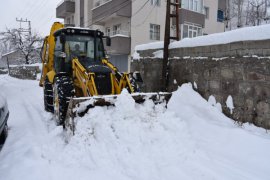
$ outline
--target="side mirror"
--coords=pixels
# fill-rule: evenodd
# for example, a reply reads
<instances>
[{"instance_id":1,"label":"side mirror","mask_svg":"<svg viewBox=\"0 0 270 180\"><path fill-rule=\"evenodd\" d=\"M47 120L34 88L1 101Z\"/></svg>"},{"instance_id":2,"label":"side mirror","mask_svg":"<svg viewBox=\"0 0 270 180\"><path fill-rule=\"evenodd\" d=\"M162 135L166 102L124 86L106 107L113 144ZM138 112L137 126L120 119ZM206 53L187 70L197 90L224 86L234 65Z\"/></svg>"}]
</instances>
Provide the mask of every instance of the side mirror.
<instances>
[{"instance_id":1,"label":"side mirror","mask_svg":"<svg viewBox=\"0 0 270 180\"><path fill-rule=\"evenodd\" d=\"M106 44L107 46L111 46L111 38L110 37L106 37Z\"/></svg>"},{"instance_id":2,"label":"side mirror","mask_svg":"<svg viewBox=\"0 0 270 180\"><path fill-rule=\"evenodd\" d=\"M61 34L60 37L60 43L63 44L66 42L66 36L63 34Z\"/></svg>"}]
</instances>

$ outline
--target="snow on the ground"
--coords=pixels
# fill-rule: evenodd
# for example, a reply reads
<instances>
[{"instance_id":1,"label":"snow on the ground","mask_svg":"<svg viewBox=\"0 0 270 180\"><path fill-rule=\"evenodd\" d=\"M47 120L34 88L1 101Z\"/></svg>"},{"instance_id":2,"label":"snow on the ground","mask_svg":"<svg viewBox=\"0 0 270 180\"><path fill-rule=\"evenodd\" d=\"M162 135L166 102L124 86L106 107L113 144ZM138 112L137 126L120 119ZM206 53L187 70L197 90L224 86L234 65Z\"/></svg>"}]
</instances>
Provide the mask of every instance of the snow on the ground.
<instances>
[{"instance_id":1,"label":"snow on the ground","mask_svg":"<svg viewBox=\"0 0 270 180\"><path fill-rule=\"evenodd\" d=\"M193 38L185 38L179 41L175 41L173 42L169 45L169 49L188 47L206 46L213 45L222 44L226 44L234 42L242 41L257 40L261 40L270 39L270 23L265 25L249 27L246 27L229 31L202 36L200 36ZM154 42L146 44L138 45L135 48L133 56L133 59L140 59L140 57L137 51L145 50L150 49L162 49L164 45L163 41L157 41L159 42Z\"/></svg>"},{"instance_id":2,"label":"snow on the ground","mask_svg":"<svg viewBox=\"0 0 270 180\"><path fill-rule=\"evenodd\" d=\"M141 105L136 104L125 90L119 97L114 107L97 107L91 110L82 118L76 118L77 127L75 132L75 136L67 138L61 127L55 126L52 115L43 111L42 89L38 87L38 81L16 80L5 75L0 77L1 92L5 94L8 100L10 111L9 125L10 129L7 141L0 153L0 179L11 180L23 179L28 180L56 180L63 179L67 180L76 179L80 180L93 179L145 180L154 179L160 180L167 179L200 179L204 180L215 179L251 180L256 179L265 180L269 179L270 135L262 129L246 124L241 128L201 97L198 93L192 90L191 84L184 84L174 93L166 109L161 105L154 105L150 100Z\"/></svg>"},{"instance_id":3,"label":"snow on the ground","mask_svg":"<svg viewBox=\"0 0 270 180\"><path fill-rule=\"evenodd\" d=\"M230 112L232 115L234 107L233 100L232 96L230 94L227 98L226 102L226 106L230 109Z\"/></svg>"}]
</instances>

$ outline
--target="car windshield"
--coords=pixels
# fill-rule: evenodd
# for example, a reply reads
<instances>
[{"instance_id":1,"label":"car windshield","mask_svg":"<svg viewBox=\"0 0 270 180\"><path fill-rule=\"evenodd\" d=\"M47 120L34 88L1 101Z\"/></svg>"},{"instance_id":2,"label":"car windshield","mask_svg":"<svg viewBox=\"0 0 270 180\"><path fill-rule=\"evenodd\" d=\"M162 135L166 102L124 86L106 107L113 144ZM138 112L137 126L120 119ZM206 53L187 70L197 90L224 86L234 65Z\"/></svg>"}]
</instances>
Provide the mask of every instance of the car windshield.
<instances>
[{"instance_id":1,"label":"car windshield","mask_svg":"<svg viewBox=\"0 0 270 180\"><path fill-rule=\"evenodd\" d=\"M73 36L68 36L66 37L65 50L68 58L69 56L70 60L76 57L80 59L80 57L85 58L86 58L93 61L93 60L100 61L105 57L103 45L101 38L96 38L96 60L94 52L95 50L94 41L94 37L89 36L77 35L71 35Z\"/></svg>"}]
</instances>

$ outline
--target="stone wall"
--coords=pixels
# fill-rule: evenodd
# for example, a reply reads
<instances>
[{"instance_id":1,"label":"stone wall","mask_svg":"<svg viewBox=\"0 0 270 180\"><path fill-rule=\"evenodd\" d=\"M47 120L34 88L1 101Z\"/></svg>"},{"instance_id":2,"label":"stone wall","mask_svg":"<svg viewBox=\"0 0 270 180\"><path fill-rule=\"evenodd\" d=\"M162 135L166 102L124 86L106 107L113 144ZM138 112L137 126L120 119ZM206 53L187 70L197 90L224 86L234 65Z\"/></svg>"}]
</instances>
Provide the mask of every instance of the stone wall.
<instances>
[{"instance_id":1,"label":"stone wall","mask_svg":"<svg viewBox=\"0 0 270 180\"><path fill-rule=\"evenodd\" d=\"M4 68L0 68L0 75L3 74L7 74L8 72L8 70Z\"/></svg>"},{"instance_id":2,"label":"stone wall","mask_svg":"<svg viewBox=\"0 0 270 180\"><path fill-rule=\"evenodd\" d=\"M232 51L233 44L225 45L230 48L232 53L228 53L226 58L220 58L228 52L228 48L218 48L224 45L219 45L216 47L197 47L193 49L188 48L190 58L184 57L188 54L183 53L186 48L170 50L171 55L170 66L169 91L175 90L180 85L184 83L191 82L193 85L195 81L198 89L196 89L207 101L210 95L212 95L216 98L217 102L221 103L223 112L228 116L240 123L245 122L249 122L261 127L268 129L270 129L270 51L266 50L270 47L270 41L258 41L256 43L248 42L252 46L246 47L244 46ZM131 71L140 71L145 83L144 91L148 92L153 91L161 91L162 59L153 58L149 58L149 55L155 50L150 50L139 54L143 54L148 58L143 58L138 61L133 61L131 65ZM234 106L235 107L232 114L226 105L226 101L229 95L232 95ZM209 53L205 49L210 49L212 57L202 58L207 54L203 55L202 53ZM243 42L239 42L239 44L248 44ZM199 54L197 49L201 49ZM211 49L216 49L215 51L211 51ZM258 42L258 48L256 45Z\"/></svg>"},{"instance_id":3,"label":"stone wall","mask_svg":"<svg viewBox=\"0 0 270 180\"><path fill-rule=\"evenodd\" d=\"M40 71L39 66L13 66L11 67L10 68L10 73L9 75L13 77L21 79L25 79L36 80L37 78L37 74L41 72Z\"/></svg>"}]
</instances>

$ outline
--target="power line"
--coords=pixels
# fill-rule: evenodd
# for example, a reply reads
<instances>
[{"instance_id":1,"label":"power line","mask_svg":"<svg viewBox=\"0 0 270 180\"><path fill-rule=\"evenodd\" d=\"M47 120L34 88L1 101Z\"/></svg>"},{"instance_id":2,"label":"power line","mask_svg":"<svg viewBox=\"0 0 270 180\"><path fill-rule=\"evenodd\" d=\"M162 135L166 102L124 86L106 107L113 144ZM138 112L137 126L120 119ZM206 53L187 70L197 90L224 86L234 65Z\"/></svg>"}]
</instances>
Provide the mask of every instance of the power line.
<instances>
[{"instance_id":1,"label":"power line","mask_svg":"<svg viewBox=\"0 0 270 180\"><path fill-rule=\"evenodd\" d=\"M24 18L25 17L29 16L33 14L33 10L34 11L39 7L41 7L38 5L43 5L41 4L45 2L43 0L41 3L37 3L33 4L29 10L25 12L27 13L24 14Z\"/></svg>"},{"instance_id":2,"label":"power line","mask_svg":"<svg viewBox=\"0 0 270 180\"><path fill-rule=\"evenodd\" d=\"M31 21L30 21L26 19L25 20L21 18L21 19L16 18L16 21L20 23L19 33L26 32L27 34L27 32L30 34L28 35L29 37L30 42L32 37L31 30ZM26 29L22 27L22 23L27 23L28 25L28 29Z\"/></svg>"},{"instance_id":3,"label":"power line","mask_svg":"<svg viewBox=\"0 0 270 180\"><path fill-rule=\"evenodd\" d=\"M141 8L138 9L140 10L138 10L133 14L132 15L132 16L136 16L145 6L150 0L147 0ZM155 5L156 5L156 4L155 3Z\"/></svg>"},{"instance_id":4,"label":"power line","mask_svg":"<svg viewBox=\"0 0 270 180\"><path fill-rule=\"evenodd\" d=\"M21 12L17 14L16 17L19 16L24 16L24 14L28 12L29 9L32 9L30 8L25 8L21 11L19 11ZM25 4L29 4L28 7L33 7L33 6L35 3L33 0L32 3L29 3L32 1L30 0L30 2L29 1L25 2Z\"/></svg>"},{"instance_id":5,"label":"power line","mask_svg":"<svg viewBox=\"0 0 270 180\"><path fill-rule=\"evenodd\" d=\"M115 13L128 5L130 5L131 2L129 1L126 1L124 2L119 5L116 6L122 6L120 5L124 4L125 5L123 6L109 14L109 15L103 17L97 21L92 23L86 27L89 27L101 21L109 16L114 13ZM100 14L101 15L108 13L107 12L106 11ZM91 20L87 22L88 24ZM123 3L126 3L127 2L127 4L125 4ZM115 5L113 8L116 7Z\"/></svg>"},{"instance_id":6,"label":"power line","mask_svg":"<svg viewBox=\"0 0 270 180\"><path fill-rule=\"evenodd\" d=\"M98 21L90 24L91 25L86 26L89 27L92 25L94 25L94 24L99 22L112 14L120 10L130 4L128 2L128 4L115 11L109 15L104 17ZM147 0L135 13L131 15L133 17L137 15L146 5L150 0ZM151 12L150 12L145 20L149 17L149 16L153 10L153 7L151 11ZM104 12L100 14L98 15L101 15L106 13L108 12ZM137 0L135 0L130 3L133 3ZM126 2L126 1L120 4L120 5ZM91 20L87 22L87 23L91 21ZM156 5L155 3L154 8Z\"/></svg>"},{"instance_id":7,"label":"power line","mask_svg":"<svg viewBox=\"0 0 270 180\"><path fill-rule=\"evenodd\" d=\"M150 12L149 10L149 13L146 17L141 23L134 26L131 27L138 27L144 24L145 22L149 17L152 13L155 7L156 7L156 3L151 10Z\"/></svg>"},{"instance_id":8,"label":"power line","mask_svg":"<svg viewBox=\"0 0 270 180\"><path fill-rule=\"evenodd\" d=\"M47 3L47 1L45 0L41 1L43 2L37 3L37 7L36 5L35 8L31 11L29 11L27 16L31 17L35 15L36 13L40 12L40 9L44 7ZM38 16L34 16L37 18L38 18Z\"/></svg>"}]
</instances>

